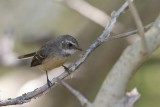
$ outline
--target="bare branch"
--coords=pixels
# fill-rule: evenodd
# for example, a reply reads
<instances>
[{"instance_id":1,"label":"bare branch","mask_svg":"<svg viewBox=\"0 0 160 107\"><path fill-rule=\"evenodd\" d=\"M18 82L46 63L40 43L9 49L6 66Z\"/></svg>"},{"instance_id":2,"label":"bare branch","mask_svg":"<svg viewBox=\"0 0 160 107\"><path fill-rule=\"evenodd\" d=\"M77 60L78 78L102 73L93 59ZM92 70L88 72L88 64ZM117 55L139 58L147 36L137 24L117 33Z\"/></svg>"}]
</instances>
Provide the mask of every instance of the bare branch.
<instances>
[{"instance_id":1,"label":"bare branch","mask_svg":"<svg viewBox=\"0 0 160 107\"><path fill-rule=\"evenodd\" d=\"M106 23L108 23L111 19L110 15L107 14L101 10L91 5L84 0L63 0L63 2L65 2L67 6L71 8L85 17L97 24L103 27L107 26L106 25ZM114 34L115 33L118 33L117 29L119 30L123 29L123 25L122 24L117 22L115 27L117 28L115 29L113 29Z\"/></svg>"},{"instance_id":2,"label":"bare branch","mask_svg":"<svg viewBox=\"0 0 160 107\"><path fill-rule=\"evenodd\" d=\"M92 107L91 103L89 102L87 98L86 98L79 92L70 86L62 80L58 78L57 77L57 81L60 83L74 95L76 96L76 97L80 102L82 106L91 107Z\"/></svg>"},{"instance_id":3,"label":"bare branch","mask_svg":"<svg viewBox=\"0 0 160 107\"><path fill-rule=\"evenodd\" d=\"M109 38L109 40L112 39L110 40L115 39L124 38L125 37L132 36L132 35L137 33L138 31L138 29L135 29L135 30L127 32L120 34L112 36L109 36L108 40ZM146 30L153 26L154 22L153 22L149 24L144 27L145 31Z\"/></svg>"},{"instance_id":4,"label":"bare branch","mask_svg":"<svg viewBox=\"0 0 160 107\"><path fill-rule=\"evenodd\" d=\"M100 90L96 98L95 102L95 106L104 107L125 107L124 103L125 99L125 93L128 82L133 75L139 67L148 57L152 52L160 46L160 15L159 17L155 23L154 24L152 28L145 33L146 41L148 45L149 53L148 55L144 54L143 53L143 47L141 44L141 40L139 40L133 44L127 47L124 51L119 59L113 67L104 81ZM107 95L107 100L106 98Z\"/></svg>"},{"instance_id":5,"label":"bare branch","mask_svg":"<svg viewBox=\"0 0 160 107\"><path fill-rule=\"evenodd\" d=\"M105 27L107 22L109 22L110 18L111 19L109 15L108 15L102 11L86 2L87 1L81 0L65 0L65 3L71 8L75 10L84 16L98 24L103 27Z\"/></svg>"},{"instance_id":6,"label":"bare branch","mask_svg":"<svg viewBox=\"0 0 160 107\"><path fill-rule=\"evenodd\" d=\"M148 51L147 44L145 38L145 34L142 22L138 13L135 6L134 5L130 0L126 0L129 2L129 7L135 22L138 29L138 32L141 38L142 44L142 45L144 49L143 50L145 55Z\"/></svg>"},{"instance_id":7,"label":"bare branch","mask_svg":"<svg viewBox=\"0 0 160 107\"><path fill-rule=\"evenodd\" d=\"M126 96L125 107L133 107L134 104L140 97L141 96L138 91L137 88L132 89L129 93L128 91L126 94Z\"/></svg>"},{"instance_id":8,"label":"bare branch","mask_svg":"<svg viewBox=\"0 0 160 107\"><path fill-rule=\"evenodd\" d=\"M105 28L103 32L91 46L87 49L83 56L78 59L74 64L70 66L69 71L70 69L70 73L74 72L74 71L80 67L80 66L94 50L104 42L105 42L106 38L107 40L109 36L111 31L113 28L119 15L128 7L128 2L126 1L120 8L118 11L113 14L111 19ZM49 90L48 85L46 84L43 86L38 88L31 92L29 92L25 94L23 94L23 95L16 98L12 98L5 100L0 100L0 106L2 106L13 105L26 103L27 102L32 100L30 99L34 99L38 97L36 96L44 95L42 94ZM66 72L65 72L61 74L58 78L63 79L70 75ZM51 81L52 84L51 87L55 86L56 82L56 80L54 77Z\"/></svg>"}]
</instances>

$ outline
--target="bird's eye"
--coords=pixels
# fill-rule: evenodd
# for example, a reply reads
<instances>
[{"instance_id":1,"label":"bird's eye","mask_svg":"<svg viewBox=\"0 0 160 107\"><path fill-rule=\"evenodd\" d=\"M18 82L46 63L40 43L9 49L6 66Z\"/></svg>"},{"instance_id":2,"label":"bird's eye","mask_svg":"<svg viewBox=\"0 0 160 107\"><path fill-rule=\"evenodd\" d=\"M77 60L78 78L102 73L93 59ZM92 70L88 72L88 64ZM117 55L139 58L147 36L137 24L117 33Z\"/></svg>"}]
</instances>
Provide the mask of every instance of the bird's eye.
<instances>
[{"instance_id":1,"label":"bird's eye","mask_svg":"<svg viewBox=\"0 0 160 107\"><path fill-rule=\"evenodd\" d=\"M74 45L70 43L69 44L68 42L68 46L71 47Z\"/></svg>"}]
</instances>

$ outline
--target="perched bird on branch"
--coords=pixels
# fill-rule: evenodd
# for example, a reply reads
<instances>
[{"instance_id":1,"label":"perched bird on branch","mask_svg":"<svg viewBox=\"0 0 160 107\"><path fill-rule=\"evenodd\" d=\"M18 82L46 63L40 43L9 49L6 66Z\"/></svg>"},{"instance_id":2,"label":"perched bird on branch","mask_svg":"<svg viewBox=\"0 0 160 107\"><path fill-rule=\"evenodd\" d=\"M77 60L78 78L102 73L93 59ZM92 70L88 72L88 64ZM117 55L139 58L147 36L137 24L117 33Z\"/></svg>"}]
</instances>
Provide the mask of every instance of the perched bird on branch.
<instances>
[{"instance_id":1,"label":"perched bird on branch","mask_svg":"<svg viewBox=\"0 0 160 107\"><path fill-rule=\"evenodd\" d=\"M74 54L77 50L82 51L82 50L79 45L77 40L73 37L69 35L62 35L53 40L51 40L46 43L36 52L34 52L24 55L17 57L20 59L31 57L33 57L32 60L31 65L29 66L34 67L38 67L42 70L46 72L47 79L47 83L50 88L51 84L51 83L48 78L48 71L58 67L62 66L66 69L68 68L63 65L70 56Z\"/></svg>"}]
</instances>

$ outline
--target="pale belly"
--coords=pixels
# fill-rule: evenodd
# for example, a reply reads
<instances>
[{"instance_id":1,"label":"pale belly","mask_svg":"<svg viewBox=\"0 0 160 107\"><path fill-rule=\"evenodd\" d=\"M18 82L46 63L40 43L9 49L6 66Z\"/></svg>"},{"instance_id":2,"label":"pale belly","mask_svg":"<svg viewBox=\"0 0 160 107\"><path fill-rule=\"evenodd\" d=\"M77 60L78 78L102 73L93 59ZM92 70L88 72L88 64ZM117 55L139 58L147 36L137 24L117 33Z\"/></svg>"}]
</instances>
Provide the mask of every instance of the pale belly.
<instances>
[{"instance_id":1,"label":"pale belly","mask_svg":"<svg viewBox=\"0 0 160 107\"><path fill-rule=\"evenodd\" d=\"M55 58L45 60L42 64L38 66L41 70L46 71L48 71L61 66L65 63L68 58L66 57L61 58L63 57L53 57Z\"/></svg>"}]
</instances>

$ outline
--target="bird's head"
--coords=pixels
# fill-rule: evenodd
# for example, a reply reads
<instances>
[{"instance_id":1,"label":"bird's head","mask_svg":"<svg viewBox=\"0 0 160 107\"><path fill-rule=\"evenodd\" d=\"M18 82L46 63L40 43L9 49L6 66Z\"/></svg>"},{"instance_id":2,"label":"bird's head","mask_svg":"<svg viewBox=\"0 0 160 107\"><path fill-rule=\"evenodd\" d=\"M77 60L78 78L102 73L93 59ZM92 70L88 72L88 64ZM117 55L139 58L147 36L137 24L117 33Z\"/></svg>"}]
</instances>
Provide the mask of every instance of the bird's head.
<instances>
[{"instance_id":1,"label":"bird's head","mask_svg":"<svg viewBox=\"0 0 160 107\"><path fill-rule=\"evenodd\" d=\"M69 56L73 54L77 51L82 51L82 47L81 49L80 47L77 40L73 37L69 35L62 35L64 36L60 36L56 39L60 39L58 40L60 44L59 46L60 46L62 51L64 54Z\"/></svg>"}]
</instances>

